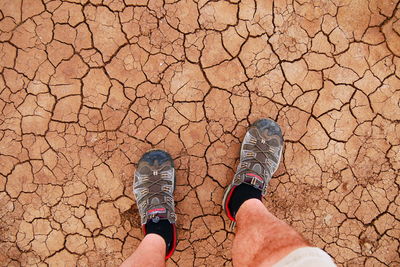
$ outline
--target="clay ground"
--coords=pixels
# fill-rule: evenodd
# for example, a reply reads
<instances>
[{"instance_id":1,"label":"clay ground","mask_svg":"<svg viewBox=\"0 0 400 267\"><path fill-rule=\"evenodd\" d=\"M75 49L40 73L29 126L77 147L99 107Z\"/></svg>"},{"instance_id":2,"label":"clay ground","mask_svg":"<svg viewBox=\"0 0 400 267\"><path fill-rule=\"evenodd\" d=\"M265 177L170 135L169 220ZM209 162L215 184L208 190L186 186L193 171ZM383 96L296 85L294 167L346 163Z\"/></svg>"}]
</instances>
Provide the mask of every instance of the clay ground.
<instances>
[{"instance_id":1,"label":"clay ground","mask_svg":"<svg viewBox=\"0 0 400 267\"><path fill-rule=\"evenodd\" d=\"M176 251L167 266L230 266L233 235L228 229L228 221L221 208L222 191L230 181L237 165L239 148L247 126L258 118L267 117L277 120L284 132L285 152L281 165L270 184L265 203L278 217L291 224L313 244L328 251L340 266L399 266L400 206L400 8L398 1L362 0L285 1L243 0L220 1L190 0L177 1L169 0L0 0L0 261L2 266L117 266L134 251L142 237L137 209L132 192L132 177L136 163L143 152L151 148L167 149L172 155L178 169L176 195L179 243Z\"/></svg>"}]
</instances>

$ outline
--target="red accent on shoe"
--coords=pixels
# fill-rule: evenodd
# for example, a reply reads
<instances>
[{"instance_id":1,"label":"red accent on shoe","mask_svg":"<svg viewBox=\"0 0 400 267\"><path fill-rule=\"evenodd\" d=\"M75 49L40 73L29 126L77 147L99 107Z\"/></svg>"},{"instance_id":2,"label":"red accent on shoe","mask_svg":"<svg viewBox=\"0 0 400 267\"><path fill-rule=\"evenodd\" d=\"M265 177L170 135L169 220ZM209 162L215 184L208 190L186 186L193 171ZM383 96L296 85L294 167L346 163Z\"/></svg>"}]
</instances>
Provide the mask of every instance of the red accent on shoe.
<instances>
[{"instance_id":1,"label":"red accent on shoe","mask_svg":"<svg viewBox=\"0 0 400 267\"><path fill-rule=\"evenodd\" d=\"M231 190L229 194L225 203L225 208L228 218L232 221L236 221L234 217L232 215L229 209L229 203L230 199L232 196L234 189L238 186L234 186Z\"/></svg>"},{"instance_id":2,"label":"red accent on shoe","mask_svg":"<svg viewBox=\"0 0 400 267\"><path fill-rule=\"evenodd\" d=\"M263 182L263 179L259 176L252 173L247 173L245 174L256 178L260 181Z\"/></svg>"},{"instance_id":3,"label":"red accent on shoe","mask_svg":"<svg viewBox=\"0 0 400 267\"><path fill-rule=\"evenodd\" d=\"M146 234L146 226L144 223L142 226L143 235L145 236Z\"/></svg>"},{"instance_id":4,"label":"red accent on shoe","mask_svg":"<svg viewBox=\"0 0 400 267\"><path fill-rule=\"evenodd\" d=\"M147 214L150 214L158 212L165 212L166 209L164 208L157 208L147 211Z\"/></svg>"},{"instance_id":5,"label":"red accent on shoe","mask_svg":"<svg viewBox=\"0 0 400 267\"><path fill-rule=\"evenodd\" d=\"M176 226L175 224L172 224L173 228L173 242L172 247L168 254L166 255L165 260L166 260L171 257L176 248L177 243Z\"/></svg>"}]
</instances>

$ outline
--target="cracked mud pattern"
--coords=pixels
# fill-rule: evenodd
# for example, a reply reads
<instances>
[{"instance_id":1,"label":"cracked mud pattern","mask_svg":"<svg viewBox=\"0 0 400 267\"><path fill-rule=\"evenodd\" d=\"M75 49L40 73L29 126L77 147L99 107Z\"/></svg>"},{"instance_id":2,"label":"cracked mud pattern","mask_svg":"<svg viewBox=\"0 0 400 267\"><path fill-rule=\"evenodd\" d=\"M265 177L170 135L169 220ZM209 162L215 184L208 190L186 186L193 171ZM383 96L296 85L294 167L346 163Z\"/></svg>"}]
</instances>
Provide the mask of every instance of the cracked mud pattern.
<instances>
[{"instance_id":1,"label":"cracked mud pattern","mask_svg":"<svg viewBox=\"0 0 400 267\"><path fill-rule=\"evenodd\" d=\"M227 218L222 214L221 201L224 188L230 182L237 164L241 140L249 124L261 117L276 119L284 131L285 151L280 168L271 182L265 202L268 208L299 231L312 243L329 252L340 266L399 266L400 204L400 7L399 1L361 0L284 1L238 0L224 1L176 0L0 0L0 261L2 266L117 266L134 251L142 237L136 206L132 192L132 175L140 155L150 148L165 148L173 155L178 170L176 194L179 233L179 245L168 266L230 266L233 233L229 232Z\"/></svg>"}]
</instances>

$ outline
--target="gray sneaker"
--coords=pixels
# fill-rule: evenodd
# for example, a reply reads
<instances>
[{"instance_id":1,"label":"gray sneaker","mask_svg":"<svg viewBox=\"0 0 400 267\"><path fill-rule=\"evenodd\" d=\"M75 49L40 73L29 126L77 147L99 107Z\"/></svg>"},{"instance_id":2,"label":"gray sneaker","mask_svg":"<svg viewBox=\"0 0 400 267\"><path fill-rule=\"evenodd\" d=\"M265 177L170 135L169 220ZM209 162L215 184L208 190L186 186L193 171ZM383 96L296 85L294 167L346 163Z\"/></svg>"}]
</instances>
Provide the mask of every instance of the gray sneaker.
<instances>
[{"instance_id":1,"label":"gray sneaker","mask_svg":"<svg viewBox=\"0 0 400 267\"><path fill-rule=\"evenodd\" d=\"M157 223L161 220L168 220L173 227L173 240L170 248L167 247L167 254L166 258L170 257L174 251L176 246L176 217L174 199L173 195L175 188L175 172L173 160L167 152L160 150L150 150L143 155L139 161L134 177L134 193L140 216L143 231L146 235L146 224L150 221Z\"/></svg>"},{"instance_id":2,"label":"gray sneaker","mask_svg":"<svg viewBox=\"0 0 400 267\"><path fill-rule=\"evenodd\" d=\"M225 191L223 199L223 207L228 217L232 222L231 228L233 229L235 222L235 213L233 215L229 209L229 201L236 187L243 183L250 185L262 191L262 197L266 194L267 185L277 169L279 165L283 150L284 145L282 133L280 127L275 121L268 119L261 119L258 120L250 126L246 134L242 143L240 155L240 162L237 168L237 170L231 183Z\"/></svg>"}]
</instances>

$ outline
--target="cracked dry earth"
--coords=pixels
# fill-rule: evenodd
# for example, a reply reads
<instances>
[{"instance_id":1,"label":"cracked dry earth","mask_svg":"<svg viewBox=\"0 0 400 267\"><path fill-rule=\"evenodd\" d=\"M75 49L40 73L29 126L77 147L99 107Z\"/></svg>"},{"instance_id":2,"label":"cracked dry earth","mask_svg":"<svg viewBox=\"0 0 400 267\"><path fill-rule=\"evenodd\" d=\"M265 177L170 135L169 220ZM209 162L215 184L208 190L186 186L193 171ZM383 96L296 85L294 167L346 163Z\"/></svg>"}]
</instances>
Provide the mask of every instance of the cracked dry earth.
<instances>
[{"instance_id":1,"label":"cracked dry earth","mask_svg":"<svg viewBox=\"0 0 400 267\"><path fill-rule=\"evenodd\" d=\"M400 3L389 0L258 1L152 0L0 0L0 261L2 266L117 266L137 247L142 237L135 201L132 192L132 177L136 163L143 152L154 147L169 150L178 168L176 195L180 244L167 266L230 266L233 235L221 207L223 190L231 180L238 161L240 143L249 124L261 117L274 118L283 128L286 148L281 165L270 184L265 202L268 208L299 231L313 244L327 250L341 266L399 266L400 208Z\"/></svg>"}]
</instances>

